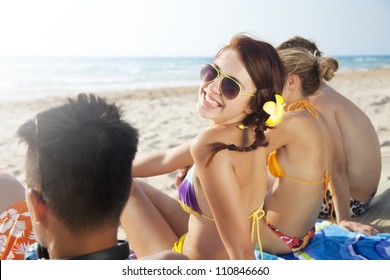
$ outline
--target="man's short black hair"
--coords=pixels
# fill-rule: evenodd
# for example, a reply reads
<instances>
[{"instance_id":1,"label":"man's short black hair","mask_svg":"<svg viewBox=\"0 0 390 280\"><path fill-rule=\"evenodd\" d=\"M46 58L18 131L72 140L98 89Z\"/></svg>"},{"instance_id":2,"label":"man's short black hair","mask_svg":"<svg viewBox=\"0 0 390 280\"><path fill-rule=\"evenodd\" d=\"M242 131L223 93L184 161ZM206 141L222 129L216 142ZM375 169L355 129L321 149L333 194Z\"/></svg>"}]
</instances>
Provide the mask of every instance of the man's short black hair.
<instances>
[{"instance_id":1,"label":"man's short black hair","mask_svg":"<svg viewBox=\"0 0 390 280\"><path fill-rule=\"evenodd\" d=\"M100 226L113 225L119 225L119 218L129 196L131 184L131 166L137 150L138 138L138 131L128 123L121 119L121 113L118 107L95 95L79 94L76 99L68 99L67 104L39 113L34 119L27 122L18 129L18 137L28 145L26 161L26 172L28 184L41 192L42 199L55 215L59 219L72 231L81 232L86 229L90 230Z\"/></svg>"}]
</instances>

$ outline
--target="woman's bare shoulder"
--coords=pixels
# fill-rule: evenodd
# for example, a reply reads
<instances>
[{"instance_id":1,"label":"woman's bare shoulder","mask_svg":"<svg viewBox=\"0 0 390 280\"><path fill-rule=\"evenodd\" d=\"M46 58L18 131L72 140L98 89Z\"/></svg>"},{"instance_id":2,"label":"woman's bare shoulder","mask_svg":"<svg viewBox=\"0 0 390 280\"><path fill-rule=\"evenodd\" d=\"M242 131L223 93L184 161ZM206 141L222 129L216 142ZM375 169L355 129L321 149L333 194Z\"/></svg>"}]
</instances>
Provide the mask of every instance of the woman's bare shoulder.
<instances>
[{"instance_id":1,"label":"woman's bare shoulder","mask_svg":"<svg viewBox=\"0 0 390 280\"><path fill-rule=\"evenodd\" d=\"M197 153L201 152L202 154L204 153L208 153L210 150L210 144L215 142L218 141L218 129L213 128L209 128L205 130L204 130L196 136L193 140L191 144L191 153L195 152Z\"/></svg>"},{"instance_id":2,"label":"woman's bare shoulder","mask_svg":"<svg viewBox=\"0 0 390 280\"><path fill-rule=\"evenodd\" d=\"M216 143L220 143L227 144L231 143L231 137L229 132L229 128L222 126L218 127L212 127L205 130L198 134L193 140L191 144L191 153L194 158L198 158L200 157L204 159L209 157L212 149L212 144Z\"/></svg>"},{"instance_id":3,"label":"woman's bare shoulder","mask_svg":"<svg viewBox=\"0 0 390 280\"><path fill-rule=\"evenodd\" d=\"M314 119L306 110L300 110L296 111L290 111L285 113L283 117L283 121L280 124L280 129L281 127L284 131L289 132L299 130L304 130L308 127L307 126L312 124Z\"/></svg>"},{"instance_id":4,"label":"woman's bare shoulder","mask_svg":"<svg viewBox=\"0 0 390 280\"><path fill-rule=\"evenodd\" d=\"M318 119L312 116L308 111L304 110L298 110L300 111L288 112L284 114L287 115L286 121L284 124L284 133L292 138L301 137L299 136L306 137L310 135L318 133L319 126Z\"/></svg>"}]
</instances>

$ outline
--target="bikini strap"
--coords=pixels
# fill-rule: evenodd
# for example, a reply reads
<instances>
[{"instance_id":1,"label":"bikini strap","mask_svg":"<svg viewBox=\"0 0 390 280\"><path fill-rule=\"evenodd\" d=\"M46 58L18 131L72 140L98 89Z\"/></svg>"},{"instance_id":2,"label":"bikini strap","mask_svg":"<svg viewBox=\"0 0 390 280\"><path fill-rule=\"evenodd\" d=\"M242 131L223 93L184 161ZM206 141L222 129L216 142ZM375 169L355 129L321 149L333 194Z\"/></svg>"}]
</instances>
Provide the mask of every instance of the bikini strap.
<instances>
[{"instance_id":1,"label":"bikini strap","mask_svg":"<svg viewBox=\"0 0 390 280\"><path fill-rule=\"evenodd\" d=\"M285 177L304 183L309 184L313 184L324 183L324 200L331 217L332 223L335 223L334 214L333 216L334 207L333 198L331 198L332 202L333 203L329 203L329 201L326 194L327 194L327 185L328 187L328 184L332 194L334 194L334 187L332 179L327 170L326 170L324 174L324 179L319 181L307 181L291 176L285 175Z\"/></svg>"},{"instance_id":2,"label":"bikini strap","mask_svg":"<svg viewBox=\"0 0 390 280\"><path fill-rule=\"evenodd\" d=\"M287 175L283 176L285 177L302 183L311 184L316 184L323 183L327 182L328 179L325 177L324 179L317 181L308 181L301 179L299 179L299 178Z\"/></svg>"},{"instance_id":3,"label":"bikini strap","mask_svg":"<svg viewBox=\"0 0 390 280\"><path fill-rule=\"evenodd\" d=\"M193 209L184 203L184 202L179 199L179 203L184 211L191 215L200 216L210 221L216 221L213 218L206 215L193 210Z\"/></svg>"},{"instance_id":4,"label":"bikini strap","mask_svg":"<svg viewBox=\"0 0 390 280\"><path fill-rule=\"evenodd\" d=\"M260 227L259 220L263 218L265 216L265 212L263 209L263 204L248 217L248 219L251 219L252 226L251 227L251 236L252 242L254 239L254 235L255 227L256 225L257 233L257 243L258 241L261 257L261 259L264 260L263 252L262 247L260 235Z\"/></svg>"},{"instance_id":5,"label":"bikini strap","mask_svg":"<svg viewBox=\"0 0 390 280\"><path fill-rule=\"evenodd\" d=\"M289 105L287 109L287 111L296 111L302 109L306 109L314 118L318 118L318 108L312 103L305 100L297 100Z\"/></svg>"}]
</instances>

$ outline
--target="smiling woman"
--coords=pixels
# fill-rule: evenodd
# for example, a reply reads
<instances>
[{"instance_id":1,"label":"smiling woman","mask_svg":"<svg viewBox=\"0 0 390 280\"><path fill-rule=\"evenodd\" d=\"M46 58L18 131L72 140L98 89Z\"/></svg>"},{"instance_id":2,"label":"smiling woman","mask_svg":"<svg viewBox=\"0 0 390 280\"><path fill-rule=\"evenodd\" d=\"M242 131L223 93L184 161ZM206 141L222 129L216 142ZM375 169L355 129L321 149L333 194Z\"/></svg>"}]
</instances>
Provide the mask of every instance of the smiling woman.
<instances>
[{"instance_id":1,"label":"smiling woman","mask_svg":"<svg viewBox=\"0 0 390 280\"><path fill-rule=\"evenodd\" d=\"M275 50L270 44L245 35L234 36L229 44L220 50L212 64L206 64L201 69L200 75L201 81L197 105L197 111L199 116L209 121L209 127L187 143L175 147L167 151L153 154L135 162L132 169L134 177L147 177L171 172L183 166L193 165L178 190L179 202L143 181L135 180L132 196L122 215L121 221L130 243L137 256L142 256L168 249L185 254L191 259L255 259L254 250L256 244L261 246L258 220L263 216L263 202L266 190L266 150L267 142L264 135L270 115L262 109L266 102L275 102L277 93L282 90L284 82L284 68ZM142 229L150 234L146 236L138 230ZM132 224L139 224L133 228Z\"/></svg>"}]
</instances>

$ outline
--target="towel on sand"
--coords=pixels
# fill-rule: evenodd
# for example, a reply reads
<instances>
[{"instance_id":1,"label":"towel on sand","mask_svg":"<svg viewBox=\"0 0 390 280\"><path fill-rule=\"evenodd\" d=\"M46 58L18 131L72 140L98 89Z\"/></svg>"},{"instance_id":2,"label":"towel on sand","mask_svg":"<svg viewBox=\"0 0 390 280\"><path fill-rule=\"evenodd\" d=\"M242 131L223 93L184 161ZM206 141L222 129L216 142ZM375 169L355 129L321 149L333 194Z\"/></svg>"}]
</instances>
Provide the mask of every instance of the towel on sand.
<instances>
[{"instance_id":1,"label":"towel on sand","mask_svg":"<svg viewBox=\"0 0 390 280\"><path fill-rule=\"evenodd\" d=\"M327 221L317 221L316 226L316 231L314 236L303 250L294 253L279 255L273 255L263 252L265 260L281 259L294 260L312 260L310 259L320 260L390 260L390 233L384 233L368 236L355 232L351 232ZM259 250L255 250L256 258L260 260L261 258Z\"/></svg>"}]
</instances>

